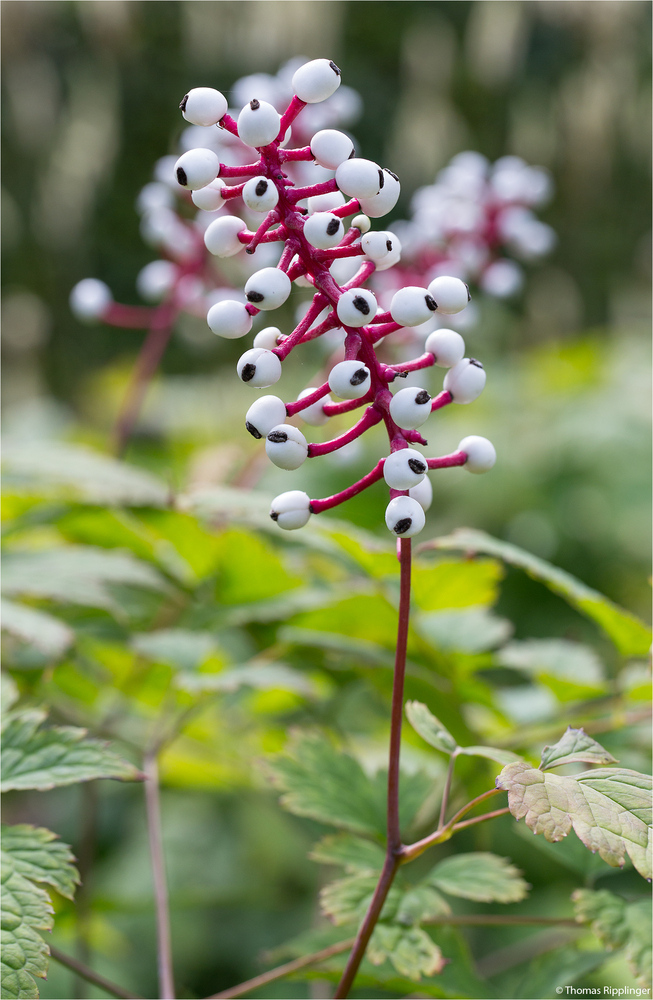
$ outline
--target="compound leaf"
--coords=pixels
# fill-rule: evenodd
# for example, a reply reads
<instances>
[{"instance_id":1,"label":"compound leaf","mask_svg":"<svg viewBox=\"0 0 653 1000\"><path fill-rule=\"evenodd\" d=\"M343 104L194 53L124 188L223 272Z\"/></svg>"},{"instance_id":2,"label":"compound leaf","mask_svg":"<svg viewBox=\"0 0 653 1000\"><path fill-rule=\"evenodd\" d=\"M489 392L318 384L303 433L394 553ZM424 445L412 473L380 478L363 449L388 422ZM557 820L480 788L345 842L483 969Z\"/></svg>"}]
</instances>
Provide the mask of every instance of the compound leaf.
<instances>
[{"instance_id":1,"label":"compound leaf","mask_svg":"<svg viewBox=\"0 0 653 1000\"><path fill-rule=\"evenodd\" d=\"M359 923L365 916L379 879L376 874L357 873L326 885L320 892L320 901L323 912L338 926L351 923ZM401 896L401 891L397 885L392 885L385 902L382 913L386 919L392 919L397 909Z\"/></svg>"},{"instance_id":2,"label":"compound leaf","mask_svg":"<svg viewBox=\"0 0 653 1000\"><path fill-rule=\"evenodd\" d=\"M580 728L576 729L569 727L557 743L543 748L540 765L542 771L565 764L580 762L606 765L618 762L614 757Z\"/></svg>"},{"instance_id":3,"label":"compound leaf","mask_svg":"<svg viewBox=\"0 0 653 1000\"><path fill-rule=\"evenodd\" d=\"M32 789L45 790L55 787L100 778L114 778L124 780L137 780L141 775L135 766L120 757L103 742L87 737L85 729L70 727L40 728L46 714L37 709L9 717L4 731L0 791Z\"/></svg>"},{"instance_id":4,"label":"compound leaf","mask_svg":"<svg viewBox=\"0 0 653 1000\"><path fill-rule=\"evenodd\" d=\"M612 867L623 866L627 854L639 872L648 879L652 876L650 826L651 800L651 777L630 770L611 768L596 769L573 776L563 776L534 769L527 764L516 762L506 766L497 778L496 787L507 790L510 812L518 819L525 818L526 823L535 834L542 833L551 843L560 840L573 829L587 848L597 852Z\"/></svg>"},{"instance_id":5,"label":"compound leaf","mask_svg":"<svg viewBox=\"0 0 653 1000\"><path fill-rule=\"evenodd\" d=\"M645 899L632 903L606 890L577 889L572 896L575 906L576 921L589 925L601 942L610 950L623 948L634 975L643 986L650 989L652 984L651 967L652 960L651 939L651 910L649 901Z\"/></svg>"},{"instance_id":6,"label":"compound leaf","mask_svg":"<svg viewBox=\"0 0 653 1000\"><path fill-rule=\"evenodd\" d=\"M456 741L446 728L430 711L425 704L417 701L407 701L405 708L406 715L411 725L424 740L436 749L447 754L452 754L458 749Z\"/></svg>"},{"instance_id":7,"label":"compound leaf","mask_svg":"<svg viewBox=\"0 0 653 1000\"><path fill-rule=\"evenodd\" d=\"M523 900L526 896L530 887L521 876L521 872L506 859L488 852L472 852L446 858L435 866L427 878L429 883L450 895L485 902L513 903Z\"/></svg>"},{"instance_id":8,"label":"compound leaf","mask_svg":"<svg viewBox=\"0 0 653 1000\"><path fill-rule=\"evenodd\" d=\"M461 550L495 556L510 564L522 569L531 577L541 582L579 611L593 620L610 638L618 650L624 655L645 656L651 644L651 630L637 617L615 604L603 595L582 583L570 574L510 543L494 538L482 531L464 528L455 531L452 535L435 539L429 546L441 550Z\"/></svg>"},{"instance_id":9,"label":"compound leaf","mask_svg":"<svg viewBox=\"0 0 653 1000\"><path fill-rule=\"evenodd\" d=\"M368 947L367 957L372 964L380 965L388 959L399 974L414 981L419 981L422 976L432 976L442 971L445 962L439 948L424 930L418 927L403 928L398 926L379 923L373 934Z\"/></svg>"},{"instance_id":10,"label":"compound leaf","mask_svg":"<svg viewBox=\"0 0 653 1000\"><path fill-rule=\"evenodd\" d=\"M398 923L404 925L412 925L431 919L448 915L451 911L448 903L435 888L423 882L403 894L394 919Z\"/></svg>"},{"instance_id":11,"label":"compound leaf","mask_svg":"<svg viewBox=\"0 0 653 1000\"><path fill-rule=\"evenodd\" d=\"M348 873L352 874L357 872L373 874L380 872L384 861L384 853L381 847L372 841L363 839L346 833L325 836L315 845L309 856L313 860L322 864L337 865L342 865Z\"/></svg>"}]
</instances>

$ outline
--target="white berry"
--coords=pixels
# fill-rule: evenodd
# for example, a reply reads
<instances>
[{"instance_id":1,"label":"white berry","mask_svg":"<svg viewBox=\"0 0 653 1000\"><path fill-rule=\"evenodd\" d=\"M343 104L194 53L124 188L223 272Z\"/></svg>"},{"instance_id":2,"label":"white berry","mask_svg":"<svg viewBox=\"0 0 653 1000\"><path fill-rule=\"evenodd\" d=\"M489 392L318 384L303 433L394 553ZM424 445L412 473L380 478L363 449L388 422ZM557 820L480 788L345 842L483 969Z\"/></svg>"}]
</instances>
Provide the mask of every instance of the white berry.
<instances>
[{"instance_id":1,"label":"white berry","mask_svg":"<svg viewBox=\"0 0 653 1000\"><path fill-rule=\"evenodd\" d=\"M306 460L308 453L308 445L305 437L299 429L292 425L282 423L272 428L267 435L265 447L268 456L272 462L280 468L288 470L293 470L299 467Z\"/></svg>"},{"instance_id":2,"label":"white berry","mask_svg":"<svg viewBox=\"0 0 653 1000\"><path fill-rule=\"evenodd\" d=\"M308 521L311 515L310 504L310 499L306 493L302 491L295 490L286 492L274 498L271 504L270 516L282 529L291 530L303 527Z\"/></svg>"},{"instance_id":3,"label":"white berry","mask_svg":"<svg viewBox=\"0 0 653 1000\"><path fill-rule=\"evenodd\" d=\"M409 490L409 497L416 499L425 512L429 509L432 503L433 497L433 490L431 482L427 474L421 482Z\"/></svg>"},{"instance_id":4,"label":"white berry","mask_svg":"<svg viewBox=\"0 0 653 1000\"><path fill-rule=\"evenodd\" d=\"M286 407L284 402L278 397L271 395L260 396L251 406L246 413L246 428L251 435L258 439L266 437L272 428L284 421L286 417Z\"/></svg>"},{"instance_id":5,"label":"white berry","mask_svg":"<svg viewBox=\"0 0 653 1000\"><path fill-rule=\"evenodd\" d=\"M483 437L471 435L465 438L459 443L457 451L464 451L467 455L467 459L464 468L472 473L481 474L490 470L494 465L496 461L496 452L494 447L490 441Z\"/></svg>"},{"instance_id":6,"label":"white berry","mask_svg":"<svg viewBox=\"0 0 653 1000\"><path fill-rule=\"evenodd\" d=\"M280 359L273 352L260 348L254 348L247 351L242 355L237 364L237 372L242 381L255 388L262 388L267 387L275 383L280 379L282 371Z\"/></svg>"},{"instance_id":7,"label":"white berry","mask_svg":"<svg viewBox=\"0 0 653 1000\"><path fill-rule=\"evenodd\" d=\"M246 335L250 331L252 324L252 317L242 302L226 299L212 305L207 314L207 322L213 333L226 339L237 339Z\"/></svg>"},{"instance_id":8,"label":"white berry","mask_svg":"<svg viewBox=\"0 0 653 1000\"><path fill-rule=\"evenodd\" d=\"M392 233L387 231L374 231L368 232L361 238L361 246L363 250L368 257L376 262L383 260L390 254L402 249L400 243L396 236Z\"/></svg>"},{"instance_id":9,"label":"white berry","mask_svg":"<svg viewBox=\"0 0 653 1000\"><path fill-rule=\"evenodd\" d=\"M437 367L450 368L458 363L464 357L465 345L462 337L458 332L442 328L429 334L425 343L425 351L433 354Z\"/></svg>"},{"instance_id":10,"label":"white berry","mask_svg":"<svg viewBox=\"0 0 653 1000\"><path fill-rule=\"evenodd\" d=\"M155 260L146 265L139 273L136 279L136 287L140 296L147 301L152 302L160 301L172 288L177 277L178 270L175 264L167 260Z\"/></svg>"},{"instance_id":11,"label":"white berry","mask_svg":"<svg viewBox=\"0 0 653 1000\"><path fill-rule=\"evenodd\" d=\"M247 207L254 211L261 212L267 212L273 209L277 205L279 198L279 193L277 188L272 180L261 175L251 178L245 185L242 192L242 198Z\"/></svg>"},{"instance_id":12,"label":"white berry","mask_svg":"<svg viewBox=\"0 0 653 1000\"><path fill-rule=\"evenodd\" d=\"M373 320L377 310L377 302L373 293L367 289L359 288L346 290L338 299L337 308L337 314L340 321L343 325L351 327L361 327Z\"/></svg>"},{"instance_id":13,"label":"white berry","mask_svg":"<svg viewBox=\"0 0 653 1000\"><path fill-rule=\"evenodd\" d=\"M345 204L345 196L339 191L335 191L313 196L307 199L307 206L309 215L318 212L328 212Z\"/></svg>"},{"instance_id":14,"label":"white berry","mask_svg":"<svg viewBox=\"0 0 653 1000\"><path fill-rule=\"evenodd\" d=\"M426 461L421 454L414 449L407 448L394 452L385 459L383 469L384 479L390 488L400 490L407 490L421 482L428 470Z\"/></svg>"},{"instance_id":15,"label":"white berry","mask_svg":"<svg viewBox=\"0 0 653 1000\"><path fill-rule=\"evenodd\" d=\"M202 211L213 212L217 211L224 207L225 202L222 196L222 191L227 185L219 178L217 178L209 184L198 190L192 191L191 195L191 199L194 205Z\"/></svg>"},{"instance_id":16,"label":"white berry","mask_svg":"<svg viewBox=\"0 0 653 1000\"><path fill-rule=\"evenodd\" d=\"M331 398L327 395L299 412L299 415L304 422L312 426L322 426L327 423L330 418L324 411L324 404L332 402ZM302 399L314 392L315 388L308 388L300 392L298 399Z\"/></svg>"},{"instance_id":17,"label":"white berry","mask_svg":"<svg viewBox=\"0 0 653 1000\"><path fill-rule=\"evenodd\" d=\"M400 428L416 428L422 425L428 418L431 412L431 396L425 389L408 387L398 391L391 399L389 408L391 417Z\"/></svg>"},{"instance_id":18,"label":"white berry","mask_svg":"<svg viewBox=\"0 0 653 1000\"><path fill-rule=\"evenodd\" d=\"M486 373L481 363L475 359L464 358L447 371L443 383L444 389L450 392L455 403L468 404L474 401L480 394L485 386L486 378Z\"/></svg>"},{"instance_id":19,"label":"white berry","mask_svg":"<svg viewBox=\"0 0 653 1000\"><path fill-rule=\"evenodd\" d=\"M350 137L341 131L333 129L325 129L315 133L310 143L310 148L317 163L326 168L336 170L339 165L350 157L354 149L354 144Z\"/></svg>"},{"instance_id":20,"label":"white berry","mask_svg":"<svg viewBox=\"0 0 653 1000\"><path fill-rule=\"evenodd\" d=\"M436 302L426 289L416 286L406 286L397 291L392 298L390 306L390 312L394 321L405 327L412 327L420 325L432 317L436 309Z\"/></svg>"},{"instance_id":21,"label":"white berry","mask_svg":"<svg viewBox=\"0 0 653 1000\"><path fill-rule=\"evenodd\" d=\"M372 161L362 158L351 158L340 164L336 170L335 180L340 190L351 197L358 198L368 198L378 193L384 181L383 173L380 167Z\"/></svg>"},{"instance_id":22,"label":"white berry","mask_svg":"<svg viewBox=\"0 0 653 1000\"><path fill-rule=\"evenodd\" d=\"M330 373L328 381L330 389L339 397L343 399L354 399L361 398L369 391L371 384L370 371L365 365L358 361L352 360L347 360L336 364Z\"/></svg>"},{"instance_id":23,"label":"white berry","mask_svg":"<svg viewBox=\"0 0 653 1000\"><path fill-rule=\"evenodd\" d=\"M247 229L245 222L235 216L221 216L209 224L204 234L204 242L209 252L218 257L227 257L235 255L244 247L237 235Z\"/></svg>"},{"instance_id":24,"label":"white berry","mask_svg":"<svg viewBox=\"0 0 653 1000\"><path fill-rule=\"evenodd\" d=\"M351 226L358 229L363 234L368 233L371 227L370 219L365 214L360 214L351 219Z\"/></svg>"},{"instance_id":25,"label":"white berry","mask_svg":"<svg viewBox=\"0 0 653 1000\"><path fill-rule=\"evenodd\" d=\"M196 148L186 152L176 161L174 170L177 181L182 187L192 190L202 188L209 184L218 176L220 169L220 162L218 157L212 150L205 148Z\"/></svg>"},{"instance_id":26,"label":"white berry","mask_svg":"<svg viewBox=\"0 0 653 1000\"><path fill-rule=\"evenodd\" d=\"M71 291L69 301L71 310L77 319L88 322L99 319L104 311L113 302L111 290L104 282L93 278L86 278L76 284Z\"/></svg>"},{"instance_id":27,"label":"white berry","mask_svg":"<svg viewBox=\"0 0 653 1000\"><path fill-rule=\"evenodd\" d=\"M385 519L388 529L401 537L410 537L420 532L425 524L425 511L417 500L409 496L399 496L390 501L385 511Z\"/></svg>"},{"instance_id":28,"label":"white berry","mask_svg":"<svg viewBox=\"0 0 653 1000\"><path fill-rule=\"evenodd\" d=\"M301 65L292 78L292 87L296 95L303 101L309 104L318 103L327 99L337 90L341 82L341 72L337 65L332 61L325 59L316 59Z\"/></svg>"},{"instance_id":29,"label":"white berry","mask_svg":"<svg viewBox=\"0 0 653 1000\"><path fill-rule=\"evenodd\" d=\"M262 328L255 336L253 342L253 347L271 350L277 347L279 343L279 339L282 335L280 329L273 326Z\"/></svg>"},{"instance_id":30,"label":"white berry","mask_svg":"<svg viewBox=\"0 0 653 1000\"><path fill-rule=\"evenodd\" d=\"M254 147L262 147L268 145L276 139L280 128L280 116L272 105L264 101L253 99L241 111L238 118L238 133L241 140L247 145Z\"/></svg>"},{"instance_id":31,"label":"white berry","mask_svg":"<svg viewBox=\"0 0 653 1000\"><path fill-rule=\"evenodd\" d=\"M226 113L228 108L228 101L221 92L212 88L200 87L193 89L185 95L180 104L183 118L192 124L202 126L209 126L216 125Z\"/></svg>"},{"instance_id":32,"label":"white berry","mask_svg":"<svg viewBox=\"0 0 653 1000\"><path fill-rule=\"evenodd\" d=\"M340 218L328 212L318 212L305 219L303 232L306 239L313 246L319 249L328 249L337 246L340 242L344 234L344 228Z\"/></svg>"},{"instance_id":33,"label":"white berry","mask_svg":"<svg viewBox=\"0 0 653 1000\"><path fill-rule=\"evenodd\" d=\"M248 301L260 309L266 311L275 309L282 305L290 295L292 284L287 274L278 268L268 267L262 269L251 276L247 281L244 289Z\"/></svg>"},{"instance_id":34,"label":"white berry","mask_svg":"<svg viewBox=\"0 0 653 1000\"><path fill-rule=\"evenodd\" d=\"M401 188L399 178L385 167L382 172L383 184L378 193L370 197L363 197L359 198L361 208L370 218L379 218L389 213L395 206L399 198Z\"/></svg>"},{"instance_id":35,"label":"white berry","mask_svg":"<svg viewBox=\"0 0 653 1000\"><path fill-rule=\"evenodd\" d=\"M428 285L428 291L437 303L437 311L442 314L449 315L462 311L467 305L471 298L468 287L461 279L449 276L438 276Z\"/></svg>"}]
</instances>

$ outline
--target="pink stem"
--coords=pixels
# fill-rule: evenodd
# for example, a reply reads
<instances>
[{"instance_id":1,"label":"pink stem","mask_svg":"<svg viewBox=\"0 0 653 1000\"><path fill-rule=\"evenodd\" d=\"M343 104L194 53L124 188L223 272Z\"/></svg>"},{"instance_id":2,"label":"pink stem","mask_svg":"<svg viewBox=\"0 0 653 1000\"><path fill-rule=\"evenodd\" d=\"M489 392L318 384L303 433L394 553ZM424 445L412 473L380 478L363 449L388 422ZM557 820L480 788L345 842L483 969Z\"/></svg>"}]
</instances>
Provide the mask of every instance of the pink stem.
<instances>
[{"instance_id":1,"label":"pink stem","mask_svg":"<svg viewBox=\"0 0 653 1000\"><path fill-rule=\"evenodd\" d=\"M338 189L335 179L330 180L303 187L295 188L288 192L288 200L293 204L303 199L337 191Z\"/></svg>"},{"instance_id":2,"label":"pink stem","mask_svg":"<svg viewBox=\"0 0 653 1000\"><path fill-rule=\"evenodd\" d=\"M365 253L360 246L345 246L341 245L333 249L320 251L320 259L327 261L332 261L336 259L344 258L363 255Z\"/></svg>"},{"instance_id":3,"label":"pink stem","mask_svg":"<svg viewBox=\"0 0 653 1000\"><path fill-rule=\"evenodd\" d=\"M289 150L279 149L279 157L281 162L300 161L310 161L314 159L310 146Z\"/></svg>"},{"instance_id":4,"label":"pink stem","mask_svg":"<svg viewBox=\"0 0 653 1000\"><path fill-rule=\"evenodd\" d=\"M222 119L218 122L218 126L229 132L235 136L239 138L238 131L237 123L229 114L225 114Z\"/></svg>"},{"instance_id":5,"label":"pink stem","mask_svg":"<svg viewBox=\"0 0 653 1000\"><path fill-rule=\"evenodd\" d=\"M286 412L288 416L292 416L317 402L329 393L329 388L328 381L311 393L292 403L286 404Z\"/></svg>"},{"instance_id":6,"label":"pink stem","mask_svg":"<svg viewBox=\"0 0 653 1000\"><path fill-rule=\"evenodd\" d=\"M378 325L371 325L370 332L372 335L372 342L374 343L391 333L395 332L403 327L399 324L394 322L390 322L386 323L382 323Z\"/></svg>"},{"instance_id":7,"label":"pink stem","mask_svg":"<svg viewBox=\"0 0 653 1000\"><path fill-rule=\"evenodd\" d=\"M302 109L306 106L306 102L302 101L297 95L294 94L286 111L281 118L280 123L280 127L277 141L283 141L287 130Z\"/></svg>"},{"instance_id":8,"label":"pink stem","mask_svg":"<svg viewBox=\"0 0 653 1000\"><path fill-rule=\"evenodd\" d=\"M220 164L220 171L218 175L221 178L237 178L243 176L255 176L261 173L262 167L261 160L253 164L239 165L232 165Z\"/></svg>"},{"instance_id":9,"label":"pink stem","mask_svg":"<svg viewBox=\"0 0 653 1000\"><path fill-rule=\"evenodd\" d=\"M330 403L324 404L324 411L326 415L330 417L353 411L369 401L366 395L362 398L335 403Z\"/></svg>"},{"instance_id":10,"label":"pink stem","mask_svg":"<svg viewBox=\"0 0 653 1000\"><path fill-rule=\"evenodd\" d=\"M221 196L224 201L240 196L245 185L245 182L237 185L226 186L221 189Z\"/></svg>"},{"instance_id":11,"label":"pink stem","mask_svg":"<svg viewBox=\"0 0 653 1000\"><path fill-rule=\"evenodd\" d=\"M144 307L124 305L120 303L112 302L104 311L100 318L102 322L112 326L136 329L148 328L152 322L155 310Z\"/></svg>"},{"instance_id":12,"label":"pink stem","mask_svg":"<svg viewBox=\"0 0 653 1000\"><path fill-rule=\"evenodd\" d=\"M284 340L283 344L276 348L274 352L282 362L297 344L301 341L304 332L308 330L312 323L328 302L323 295L315 294L313 301L304 317L291 334Z\"/></svg>"},{"instance_id":13,"label":"pink stem","mask_svg":"<svg viewBox=\"0 0 653 1000\"><path fill-rule=\"evenodd\" d=\"M339 449L357 438L367 430L378 423L382 420L382 414L372 406L371 406L359 421L348 430L338 437L330 441L321 443L313 443L308 445L308 458L316 457L330 453Z\"/></svg>"},{"instance_id":14,"label":"pink stem","mask_svg":"<svg viewBox=\"0 0 653 1000\"><path fill-rule=\"evenodd\" d=\"M452 467L464 465L469 457L465 451L459 451L443 457L426 459L429 469L435 469Z\"/></svg>"},{"instance_id":15,"label":"pink stem","mask_svg":"<svg viewBox=\"0 0 653 1000\"><path fill-rule=\"evenodd\" d=\"M430 367L434 364L435 359L433 354L429 352L411 361L401 364L388 366L399 373L411 372Z\"/></svg>"},{"instance_id":16,"label":"pink stem","mask_svg":"<svg viewBox=\"0 0 653 1000\"><path fill-rule=\"evenodd\" d=\"M338 493L327 498L310 501L310 508L313 513L317 514L329 509L331 509L352 498L383 478L383 469L384 459L381 459L373 469L365 476L360 480Z\"/></svg>"},{"instance_id":17,"label":"pink stem","mask_svg":"<svg viewBox=\"0 0 653 1000\"><path fill-rule=\"evenodd\" d=\"M433 412L449 404L453 401L453 397L448 390L444 390L436 396L432 401L431 406L431 411Z\"/></svg>"},{"instance_id":18,"label":"pink stem","mask_svg":"<svg viewBox=\"0 0 653 1000\"><path fill-rule=\"evenodd\" d=\"M354 287L358 287L361 285L374 273L376 266L373 261L365 261L359 270L352 279L342 286L342 290L347 290Z\"/></svg>"},{"instance_id":19,"label":"pink stem","mask_svg":"<svg viewBox=\"0 0 653 1000\"><path fill-rule=\"evenodd\" d=\"M339 206L330 210L331 213L341 218L344 218L350 215L352 215L360 211L360 203L357 199L353 199L341 206Z\"/></svg>"}]
</instances>

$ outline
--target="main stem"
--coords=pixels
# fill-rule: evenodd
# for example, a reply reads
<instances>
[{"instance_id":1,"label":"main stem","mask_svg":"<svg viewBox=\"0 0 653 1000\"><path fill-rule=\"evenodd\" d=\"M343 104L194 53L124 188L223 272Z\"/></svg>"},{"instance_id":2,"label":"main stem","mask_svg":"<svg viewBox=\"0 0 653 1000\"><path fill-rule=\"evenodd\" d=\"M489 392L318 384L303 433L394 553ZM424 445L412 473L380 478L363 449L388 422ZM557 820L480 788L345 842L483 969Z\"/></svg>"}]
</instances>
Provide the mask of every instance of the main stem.
<instances>
[{"instance_id":1,"label":"main stem","mask_svg":"<svg viewBox=\"0 0 653 1000\"><path fill-rule=\"evenodd\" d=\"M154 886L157 936L157 954L160 1000L175 1000L168 895L162 839L157 750L153 750L145 755L144 763L147 824Z\"/></svg>"},{"instance_id":2,"label":"main stem","mask_svg":"<svg viewBox=\"0 0 653 1000\"><path fill-rule=\"evenodd\" d=\"M347 997L357 973L371 936L380 916L386 898L401 860L402 849L399 814L399 773L401 730L403 714L403 700L410 604L411 574L411 539L400 539L400 600L392 700L387 797L387 845L384 865L367 913L358 933L346 967L334 996L335 1000Z\"/></svg>"}]
</instances>

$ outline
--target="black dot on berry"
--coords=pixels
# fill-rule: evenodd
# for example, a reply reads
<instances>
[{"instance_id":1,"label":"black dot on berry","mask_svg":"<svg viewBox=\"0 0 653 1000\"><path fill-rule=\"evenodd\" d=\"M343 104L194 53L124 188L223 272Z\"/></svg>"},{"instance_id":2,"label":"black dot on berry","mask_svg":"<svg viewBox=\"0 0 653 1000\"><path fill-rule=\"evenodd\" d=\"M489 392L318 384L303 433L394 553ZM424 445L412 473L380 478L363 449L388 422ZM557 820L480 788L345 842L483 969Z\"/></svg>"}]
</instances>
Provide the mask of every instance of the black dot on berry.
<instances>
[{"instance_id":1,"label":"black dot on berry","mask_svg":"<svg viewBox=\"0 0 653 1000\"><path fill-rule=\"evenodd\" d=\"M393 248L392 242L389 238L387 241L386 239L386 249L390 252L391 252Z\"/></svg>"},{"instance_id":2,"label":"black dot on berry","mask_svg":"<svg viewBox=\"0 0 653 1000\"><path fill-rule=\"evenodd\" d=\"M356 153L354 149L353 148L351 152L349 155L348 159L351 159L356 157Z\"/></svg>"},{"instance_id":3,"label":"black dot on berry","mask_svg":"<svg viewBox=\"0 0 653 1000\"><path fill-rule=\"evenodd\" d=\"M380 168L378 172L379 178L379 190L381 190L384 186L385 180L383 172Z\"/></svg>"},{"instance_id":4,"label":"black dot on berry","mask_svg":"<svg viewBox=\"0 0 653 1000\"><path fill-rule=\"evenodd\" d=\"M262 435L254 425L246 420L246 429L253 437L257 439L261 439Z\"/></svg>"},{"instance_id":5,"label":"black dot on berry","mask_svg":"<svg viewBox=\"0 0 653 1000\"><path fill-rule=\"evenodd\" d=\"M329 64L330 68L333 70L335 74L339 76L341 75L341 71L337 65L332 61L330 59Z\"/></svg>"},{"instance_id":6,"label":"black dot on berry","mask_svg":"<svg viewBox=\"0 0 653 1000\"><path fill-rule=\"evenodd\" d=\"M327 235L332 236L336 234L339 230L340 226L340 221L334 218L328 222L326 229Z\"/></svg>"},{"instance_id":7,"label":"black dot on berry","mask_svg":"<svg viewBox=\"0 0 653 1000\"><path fill-rule=\"evenodd\" d=\"M415 401L418 405L423 405L430 401L431 397L429 393L425 390L422 390L416 394Z\"/></svg>"},{"instance_id":8,"label":"black dot on berry","mask_svg":"<svg viewBox=\"0 0 653 1000\"><path fill-rule=\"evenodd\" d=\"M427 467L424 462L420 459L412 458L408 460L408 466L416 475L423 474L426 472Z\"/></svg>"},{"instance_id":9,"label":"black dot on berry","mask_svg":"<svg viewBox=\"0 0 653 1000\"><path fill-rule=\"evenodd\" d=\"M268 184L267 180L261 179L257 184L255 190L255 194L259 197L263 196L267 192Z\"/></svg>"},{"instance_id":10,"label":"black dot on berry","mask_svg":"<svg viewBox=\"0 0 653 1000\"><path fill-rule=\"evenodd\" d=\"M285 443L288 439L288 434L284 431L272 431L267 435L267 440L273 443Z\"/></svg>"},{"instance_id":11,"label":"black dot on berry","mask_svg":"<svg viewBox=\"0 0 653 1000\"><path fill-rule=\"evenodd\" d=\"M394 526L394 532L398 535L404 534L407 530L408 531L412 524L412 518L401 518Z\"/></svg>"},{"instance_id":12,"label":"black dot on berry","mask_svg":"<svg viewBox=\"0 0 653 1000\"><path fill-rule=\"evenodd\" d=\"M276 522L278 520L279 514L278 512L274 511L270 513L270 515L271 519Z\"/></svg>"},{"instance_id":13,"label":"black dot on berry","mask_svg":"<svg viewBox=\"0 0 653 1000\"><path fill-rule=\"evenodd\" d=\"M464 283L465 285L466 290L467 294L467 302L471 301L471 295L469 287L467 283Z\"/></svg>"},{"instance_id":14,"label":"black dot on berry","mask_svg":"<svg viewBox=\"0 0 653 1000\"><path fill-rule=\"evenodd\" d=\"M350 385L355 386L361 385L368 377L368 372L365 368L361 368L354 372L350 379Z\"/></svg>"},{"instance_id":15,"label":"black dot on berry","mask_svg":"<svg viewBox=\"0 0 653 1000\"><path fill-rule=\"evenodd\" d=\"M425 297L425 302L427 306L430 311L436 311L437 305L435 301L431 295L427 294Z\"/></svg>"},{"instance_id":16,"label":"black dot on berry","mask_svg":"<svg viewBox=\"0 0 653 1000\"><path fill-rule=\"evenodd\" d=\"M186 108L186 105L188 100L189 94L186 94L182 99L182 100L179 105L179 108L184 112Z\"/></svg>"},{"instance_id":17,"label":"black dot on berry","mask_svg":"<svg viewBox=\"0 0 653 1000\"><path fill-rule=\"evenodd\" d=\"M395 181L399 181L399 178L393 171L386 167L385 170Z\"/></svg>"},{"instance_id":18,"label":"black dot on berry","mask_svg":"<svg viewBox=\"0 0 653 1000\"><path fill-rule=\"evenodd\" d=\"M481 369L483 369L483 365L480 361L476 360L478 359L470 358L470 364L475 366Z\"/></svg>"},{"instance_id":19,"label":"black dot on berry","mask_svg":"<svg viewBox=\"0 0 653 1000\"><path fill-rule=\"evenodd\" d=\"M355 296L352 303L355 308L364 315L368 315L370 311L370 306L368 301L362 296Z\"/></svg>"},{"instance_id":20,"label":"black dot on berry","mask_svg":"<svg viewBox=\"0 0 653 1000\"><path fill-rule=\"evenodd\" d=\"M260 102L256 99L254 99L250 101L250 109L254 111L259 109L260 107Z\"/></svg>"},{"instance_id":21,"label":"black dot on berry","mask_svg":"<svg viewBox=\"0 0 653 1000\"><path fill-rule=\"evenodd\" d=\"M180 185L186 186L188 182L186 173L182 167L178 167L176 171L177 180Z\"/></svg>"},{"instance_id":22,"label":"black dot on berry","mask_svg":"<svg viewBox=\"0 0 653 1000\"><path fill-rule=\"evenodd\" d=\"M251 363L246 363L243 367L241 374L242 381L247 382L251 380L254 376L256 372L256 365Z\"/></svg>"},{"instance_id":23,"label":"black dot on berry","mask_svg":"<svg viewBox=\"0 0 653 1000\"><path fill-rule=\"evenodd\" d=\"M264 296L262 293L255 291L251 291L247 293L247 298L249 302L254 303L259 303L264 300Z\"/></svg>"}]
</instances>

